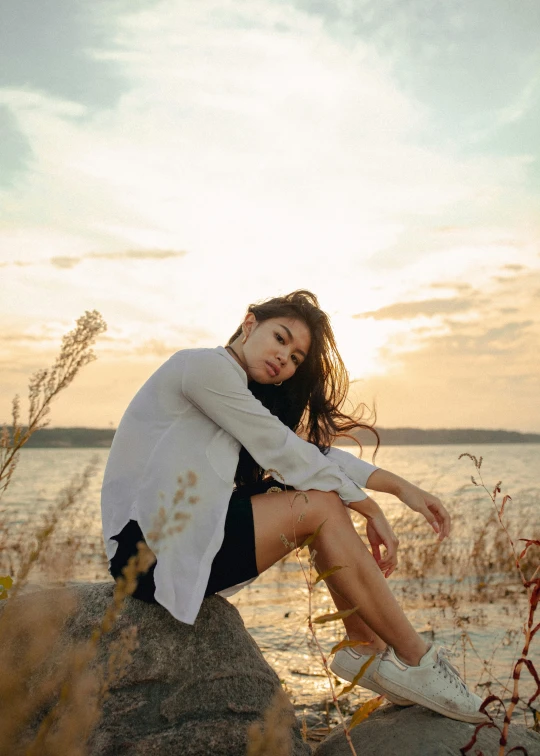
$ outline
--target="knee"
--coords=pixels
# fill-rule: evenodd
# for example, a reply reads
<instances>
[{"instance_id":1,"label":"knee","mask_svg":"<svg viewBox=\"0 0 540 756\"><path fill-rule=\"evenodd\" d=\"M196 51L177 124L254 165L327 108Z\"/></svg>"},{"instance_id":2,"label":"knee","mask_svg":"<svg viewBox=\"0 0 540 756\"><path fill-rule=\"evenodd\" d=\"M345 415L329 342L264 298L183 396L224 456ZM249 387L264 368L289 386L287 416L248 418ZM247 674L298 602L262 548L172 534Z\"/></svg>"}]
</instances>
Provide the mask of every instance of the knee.
<instances>
[{"instance_id":1,"label":"knee","mask_svg":"<svg viewBox=\"0 0 540 756\"><path fill-rule=\"evenodd\" d=\"M329 522L337 520L347 515L346 509L341 499L335 491L325 492L317 490L309 490L305 492L307 499L305 510L308 518L315 527L325 520Z\"/></svg>"}]
</instances>

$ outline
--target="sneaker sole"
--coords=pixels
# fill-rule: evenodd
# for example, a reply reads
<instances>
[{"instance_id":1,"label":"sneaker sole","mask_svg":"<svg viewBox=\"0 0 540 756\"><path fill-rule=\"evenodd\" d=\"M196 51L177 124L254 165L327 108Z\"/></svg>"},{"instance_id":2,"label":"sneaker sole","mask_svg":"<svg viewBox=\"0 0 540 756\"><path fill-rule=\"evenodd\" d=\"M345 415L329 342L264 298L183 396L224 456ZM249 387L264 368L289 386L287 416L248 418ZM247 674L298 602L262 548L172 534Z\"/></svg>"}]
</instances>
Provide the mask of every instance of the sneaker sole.
<instances>
[{"instance_id":1,"label":"sneaker sole","mask_svg":"<svg viewBox=\"0 0 540 756\"><path fill-rule=\"evenodd\" d=\"M403 707L415 705L412 701L395 694L389 693L384 689L371 679L362 683L357 683L359 686L383 696L393 703ZM354 674L342 666L334 660L330 665L331 671L341 678L349 682L352 682L354 678Z\"/></svg>"},{"instance_id":2,"label":"sneaker sole","mask_svg":"<svg viewBox=\"0 0 540 756\"><path fill-rule=\"evenodd\" d=\"M412 690L406 689L411 701L417 704L434 711L444 716L458 721L462 721L474 724L490 721L488 716L479 712L469 714L449 709L431 700ZM374 671L373 676L377 678L376 683L382 686L383 695L387 694L383 691L388 690L394 695L404 692L403 687L386 678L378 671Z\"/></svg>"}]
</instances>

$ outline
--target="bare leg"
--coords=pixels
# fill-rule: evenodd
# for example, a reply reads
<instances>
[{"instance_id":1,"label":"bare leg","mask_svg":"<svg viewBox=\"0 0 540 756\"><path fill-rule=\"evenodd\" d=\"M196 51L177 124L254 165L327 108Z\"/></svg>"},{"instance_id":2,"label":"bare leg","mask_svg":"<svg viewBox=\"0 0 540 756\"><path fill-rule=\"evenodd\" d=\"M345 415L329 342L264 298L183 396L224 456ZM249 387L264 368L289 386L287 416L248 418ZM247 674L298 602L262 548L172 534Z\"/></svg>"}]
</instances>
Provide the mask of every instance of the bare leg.
<instances>
[{"instance_id":1,"label":"bare leg","mask_svg":"<svg viewBox=\"0 0 540 756\"><path fill-rule=\"evenodd\" d=\"M362 645L355 648L356 652L360 654L370 654L377 653L385 649L386 644L361 618L357 612L342 620L348 636L351 640L357 640L362 642ZM333 601L338 610L346 610L352 608L351 604L342 597L327 586Z\"/></svg>"},{"instance_id":2,"label":"bare leg","mask_svg":"<svg viewBox=\"0 0 540 756\"><path fill-rule=\"evenodd\" d=\"M400 658L407 664L416 665L429 648L412 627L390 590L376 562L356 532L346 509L337 495L332 492L307 491L308 503L301 496L297 496L291 508L290 502L295 492L261 494L252 497L255 535L257 567L260 574L290 551L281 540L282 535L293 542L295 534L298 543L315 530L321 522L326 521L312 547L317 551L316 562L321 572L337 564L344 566L326 580L329 589L353 607L358 606L357 614L364 624L386 643L392 645ZM301 512L305 516L299 521Z\"/></svg>"},{"instance_id":3,"label":"bare leg","mask_svg":"<svg viewBox=\"0 0 540 756\"><path fill-rule=\"evenodd\" d=\"M343 619L347 635L352 640L357 640L362 642L362 647L355 648L357 652L365 654L377 653L385 649L386 644L361 618L357 612ZM338 611L351 609L352 607L348 601L342 596L334 591L327 585L331 597Z\"/></svg>"}]
</instances>

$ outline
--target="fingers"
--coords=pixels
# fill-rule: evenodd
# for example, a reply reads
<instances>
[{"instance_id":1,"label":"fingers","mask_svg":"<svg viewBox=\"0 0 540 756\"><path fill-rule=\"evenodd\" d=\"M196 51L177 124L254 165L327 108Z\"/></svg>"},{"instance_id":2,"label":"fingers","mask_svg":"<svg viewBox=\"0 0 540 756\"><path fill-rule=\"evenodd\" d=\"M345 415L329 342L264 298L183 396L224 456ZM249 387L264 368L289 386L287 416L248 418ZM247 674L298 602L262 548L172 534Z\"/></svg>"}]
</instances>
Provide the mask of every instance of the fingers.
<instances>
[{"instance_id":1,"label":"fingers","mask_svg":"<svg viewBox=\"0 0 540 756\"><path fill-rule=\"evenodd\" d=\"M370 519L366 529L366 533L371 547L372 555L386 578L397 568L397 552L399 544L398 540L384 516ZM386 553L381 556L380 545L384 546Z\"/></svg>"},{"instance_id":2,"label":"fingers","mask_svg":"<svg viewBox=\"0 0 540 756\"><path fill-rule=\"evenodd\" d=\"M385 556L381 555L380 545L376 542L372 542L371 544L372 555L379 567L386 577L388 576L387 571L389 570L393 571L397 565L397 553L392 556L388 553L388 548L384 542L386 550Z\"/></svg>"},{"instance_id":3,"label":"fingers","mask_svg":"<svg viewBox=\"0 0 540 756\"><path fill-rule=\"evenodd\" d=\"M427 506L429 511L432 516L428 519L432 520L432 525L439 535L440 542L450 535L451 527L451 518L449 513L438 499L433 500L435 501L428 502Z\"/></svg>"},{"instance_id":4,"label":"fingers","mask_svg":"<svg viewBox=\"0 0 540 756\"><path fill-rule=\"evenodd\" d=\"M397 568L397 558L394 562L390 562L384 561L379 564L379 566L385 577L388 578Z\"/></svg>"},{"instance_id":5,"label":"fingers","mask_svg":"<svg viewBox=\"0 0 540 756\"><path fill-rule=\"evenodd\" d=\"M387 552L384 558L377 560L381 570L387 578L396 569L398 560L397 555L397 551L399 544L399 540L394 535L386 541L384 543Z\"/></svg>"},{"instance_id":6,"label":"fingers","mask_svg":"<svg viewBox=\"0 0 540 756\"><path fill-rule=\"evenodd\" d=\"M439 498L415 486L411 485L400 499L414 511L421 513L426 519L434 530L438 535L440 541L449 536L451 529L451 517Z\"/></svg>"},{"instance_id":7,"label":"fingers","mask_svg":"<svg viewBox=\"0 0 540 756\"><path fill-rule=\"evenodd\" d=\"M387 551L387 560L397 565L397 551L399 544L398 540L395 536L387 542L385 544Z\"/></svg>"}]
</instances>

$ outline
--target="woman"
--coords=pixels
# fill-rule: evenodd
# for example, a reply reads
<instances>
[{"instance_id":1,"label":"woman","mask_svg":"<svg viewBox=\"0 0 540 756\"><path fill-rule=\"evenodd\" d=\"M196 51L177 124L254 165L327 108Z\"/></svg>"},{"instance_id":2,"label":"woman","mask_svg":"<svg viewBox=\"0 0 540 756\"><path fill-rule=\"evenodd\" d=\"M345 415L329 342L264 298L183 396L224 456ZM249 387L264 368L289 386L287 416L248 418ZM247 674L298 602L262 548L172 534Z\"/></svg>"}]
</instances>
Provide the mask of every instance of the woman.
<instances>
[{"instance_id":1,"label":"woman","mask_svg":"<svg viewBox=\"0 0 540 756\"><path fill-rule=\"evenodd\" d=\"M442 540L450 534L450 517L440 500L391 473L330 446L338 434L366 425L340 412L348 390L347 374L338 352L327 315L320 310L316 296L305 290L249 306L243 322L224 348L183 350L175 354L151 376L132 400L116 432L106 468L102 493L103 531L113 576L118 577L139 540L147 540L158 560L140 580L134 597L163 604L178 620L193 624L204 597L216 593L231 595L282 558L295 540L299 543L323 525L309 548L316 551L316 568L322 572L337 564L345 566L325 579L337 609L357 608L344 622L348 638L364 642L362 655L349 648L337 652L331 667L342 678L352 680L371 655L376 657L357 683L402 705L418 703L456 720L482 722L481 699L470 691L440 650L426 644L409 623L385 581L397 565L397 539L378 505L360 487L392 494L425 517ZM171 510L172 502L184 528L159 541L155 531L155 519ZM176 493L188 470L197 475L197 502ZM347 508L365 516L372 555L356 532ZM291 489L307 492L292 502ZM280 483L263 474L269 470Z\"/></svg>"}]
</instances>

